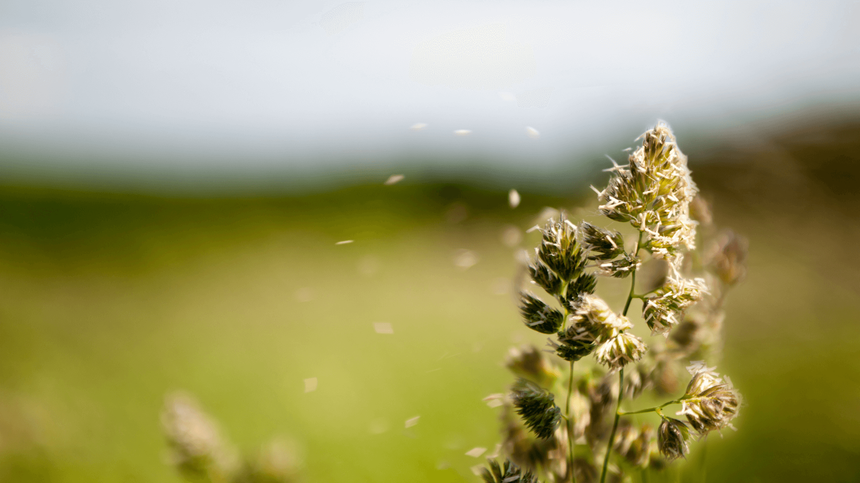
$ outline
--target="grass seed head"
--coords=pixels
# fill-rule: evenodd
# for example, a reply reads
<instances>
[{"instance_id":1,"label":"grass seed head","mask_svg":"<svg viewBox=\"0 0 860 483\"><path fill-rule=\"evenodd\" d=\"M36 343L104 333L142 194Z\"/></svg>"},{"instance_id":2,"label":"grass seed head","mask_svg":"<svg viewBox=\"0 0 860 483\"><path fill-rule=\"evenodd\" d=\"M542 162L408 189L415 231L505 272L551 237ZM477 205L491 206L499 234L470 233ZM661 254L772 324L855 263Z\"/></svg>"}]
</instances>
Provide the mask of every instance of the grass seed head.
<instances>
[{"instance_id":1,"label":"grass seed head","mask_svg":"<svg viewBox=\"0 0 860 483\"><path fill-rule=\"evenodd\" d=\"M560 409L554 404L554 395L531 382L521 378L514 387L511 399L526 426L540 438L547 439L552 436L559 424L561 417Z\"/></svg>"},{"instance_id":2,"label":"grass seed head","mask_svg":"<svg viewBox=\"0 0 860 483\"><path fill-rule=\"evenodd\" d=\"M660 452L668 461L672 461L680 457L685 457L689 452L690 431L686 424L679 420L671 418L664 418L658 430L658 444Z\"/></svg>"}]
</instances>

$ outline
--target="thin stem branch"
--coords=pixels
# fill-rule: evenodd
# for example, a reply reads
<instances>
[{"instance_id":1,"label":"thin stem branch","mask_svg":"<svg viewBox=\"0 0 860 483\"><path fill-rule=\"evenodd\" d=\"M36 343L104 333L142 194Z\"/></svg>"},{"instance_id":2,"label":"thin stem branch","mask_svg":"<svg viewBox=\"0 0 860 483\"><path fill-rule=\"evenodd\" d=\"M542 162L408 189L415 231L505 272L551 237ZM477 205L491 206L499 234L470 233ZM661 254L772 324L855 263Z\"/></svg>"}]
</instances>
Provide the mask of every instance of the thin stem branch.
<instances>
[{"instance_id":1,"label":"thin stem branch","mask_svg":"<svg viewBox=\"0 0 860 483\"><path fill-rule=\"evenodd\" d=\"M568 386L566 412L568 416L567 420L568 426L569 461L568 465L568 469L571 475L571 482L576 483L576 477L574 471L574 446L575 442L574 431L574 422L571 416L571 401L573 393L574 369L574 362L570 361L570 372Z\"/></svg>"},{"instance_id":2,"label":"thin stem branch","mask_svg":"<svg viewBox=\"0 0 860 483\"><path fill-rule=\"evenodd\" d=\"M605 483L609 458L612 448L620 417L620 413L616 410L615 417L604 460L601 477L601 483ZM623 377L624 371L622 366L619 372L619 394L616 408L620 407L623 394Z\"/></svg>"},{"instance_id":3,"label":"thin stem branch","mask_svg":"<svg viewBox=\"0 0 860 483\"><path fill-rule=\"evenodd\" d=\"M633 270L631 277L632 279L630 288L627 299L622 315L626 316L633 298L634 298L634 294L636 275L638 270ZM639 253L644 232L640 231L635 250L633 254L635 257Z\"/></svg>"},{"instance_id":4,"label":"thin stem branch","mask_svg":"<svg viewBox=\"0 0 860 483\"><path fill-rule=\"evenodd\" d=\"M605 483L608 464L614 443L615 436L620 417L620 407L622 400L624 391L623 382L623 378L624 372L622 367L619 372L619 392L614 421L613 426L608 443L604 459L600 482ZM622 315L626 316L628 312L631 303L634 297L636 274L637 270L634 270L631 276L632 280ZM632 255L637 256L640 250L644 233L640 230L635 249Z\"/></svg>"},{"instance_id":5,"label":"thin stem branch","mask_svg":"<svg viewBox=\"0 0 860 483\"><path fill-rule=\"evenodd\" d=\"M661 409L672 404L677 404L682 401L677 400L673 400L658 406L644 409L635 411L617 411L621 415L627 415L642 414L650 412L657 412Z\"/></svg>"},{"instance_id":6,"label":"thin stem branch","mask_svg":"<svg viewBox=\"0 0 860 483\"><path fill-rule=\"evenodd\" d=\"M570 367L567 397L566 410L565 410L568 429L569 458L568 469L571 475L571 482L576 483L574 469L574 439L573 430L574 422L571 413L571 398L573 393L574 367L574 362L570 360ZM562 326L562 331L566 330L566 326L569 315L569 308L566 302L567 296L567 291L570 284L570 280L564 284L560 293L560 301L564 310L564 318Z\"/></svg>"}]
</instances>

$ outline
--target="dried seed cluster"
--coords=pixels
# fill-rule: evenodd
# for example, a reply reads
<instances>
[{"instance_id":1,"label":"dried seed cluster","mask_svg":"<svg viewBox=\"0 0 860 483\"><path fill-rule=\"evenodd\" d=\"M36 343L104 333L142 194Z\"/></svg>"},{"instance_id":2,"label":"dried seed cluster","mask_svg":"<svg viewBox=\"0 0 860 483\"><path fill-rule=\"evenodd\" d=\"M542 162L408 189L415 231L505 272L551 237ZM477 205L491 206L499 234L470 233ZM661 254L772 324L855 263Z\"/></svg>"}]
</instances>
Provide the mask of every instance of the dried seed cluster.
<instances>
[{"instance_id":1,"label":"dried seed cluster","mask_svg":"<svg viewBox=\"0 0 860 483\"><path fill-rule=\"evenodd\" d=\"M695 439L732 425L742 399L727 377L721 377L703 362L689 363L690 359L713 361L719 357L726 291L745 277L746 241L731 232L716 233L708 205L699 197L684 155L667 125L661 124L641 136L642 144L630 154L627 166L613 166L608 187L598 191L599 213L633 228L635 244L619 230L600 227L586 221L574 223L562 212L539 228L542 239L527 267L535 292L521 291L520 310L526 327L550 336L547 351L524 347L511 350L505 365L522 380L513 386L511 396L503 402L503 453L511 462L547 481L624 481L625 472L635 469L659 471L672 461L688 454ZM623 311L617 311L595 292L600 276L630 279L630 291ZM656 395L677 397L660 406L636 411L621 411L622 403L649 391ZM641 315L651 334L663 336L648 344L638 335L627 309L635 299L641 300ZM493 462L484 481L521 481ZM637 293L636 274L646 267L653 275L650 289ZM659 427L634 424L629 413L658 415ZM679 419L664 416L664 407L680 404ZM681 397L684 365L692 375ZM697 257L684 256L703 245ZM565 361L568 373L553 361ZM549 298L536 295L542 290Z\"/></svg>"},{"instance_id":2,"label":"dried seed cluster","mask_svg":"<svg viewBox=\"0 0 860 483\"><path fill-rule=\"evenodd\" d=\"M221 436L216 424L199 406L191 396L179 393L167 396L162 414L162 425L170 450L170 461L188 482L229 483L292 483L300 480L301 459L295 444L285 440L275 440L266 444L256 453L240 458L237 453Z\"/></svg>"}]
</instances>

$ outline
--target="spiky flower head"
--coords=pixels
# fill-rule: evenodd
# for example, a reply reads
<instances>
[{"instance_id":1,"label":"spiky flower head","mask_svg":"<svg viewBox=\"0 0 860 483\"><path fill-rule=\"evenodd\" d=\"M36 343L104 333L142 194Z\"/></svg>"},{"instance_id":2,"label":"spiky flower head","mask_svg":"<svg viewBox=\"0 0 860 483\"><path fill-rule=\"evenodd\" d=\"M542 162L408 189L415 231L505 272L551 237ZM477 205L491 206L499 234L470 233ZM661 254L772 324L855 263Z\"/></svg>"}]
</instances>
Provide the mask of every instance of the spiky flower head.
<instances>
[{"instance_id":1,"label":"spiky flower head","mask_svg":"<svg viewBox=\"0 0 860 483\"><path fill-rule=\"evenodd\" d=\"M489 468L484 468L482 476L485 483L538 483L537 477L529 471L523 471L514 463L506 459L503 465L499 465L495 460L488 459L488 464Z\"/></svg>"},{"instance_id":2,"label":"spiky flower head","mask_svg":"<svg viewBox=\"0 0 860 483\"><path fill-rule=\"evenodd\" d=\"M595 352L595 357L597 362L607 367L610 372L615 372L629 363L639 361L646 351L646 347L642 339L628 332L613 329L611 335L599 346ZM626 321L626 317L618 316L623 317Z\"/></svg>"},{"instance_id":3,"label":"spiky flower head","mask_svg":"<svg viewBox=\"0 0 860 483\"><path fill-rule=\"evenodd\" d=\"M664 418L658 430L658 444L660 452L667 460L672 461L680 457L685 457L689 452L689 444L690 434L689 429L685 423L679 420L672 418Z\"/></svg>"},{"instance_id":4,"label":"spiky flower head","mask_svg":"<svg viewBox=\"0 0 860 483\"><path fill-rule=\"evenodd\" d=\"M638 270L641 265L641 261L639 257L631 254L627 254L619 259L603 262L598 265L598 274L605 276L610 276L616 278L625 278Z\"/></svg>"},{"instance_id":5,"label":"spiky flower head","mask_svg":"<svg viewBox=\"0 0 860 483\"><path fill-rule=\"evenodd\" d=\"M671 258L681 248L694 249L696 222L689 217L689 205L696 196L697 188L690 175L685 155L679 150L674 137L668 126L662 123L641 135L642 145L629 156L628 165L611 168L613 175L608 186L598 193L601 213L613 220L627 222L650 235L645 245L656 257Z\"/></svg>"},{"instance_id":6,"label":"spiky flower head","mask_svg":"<svg viewBox=\"0 0 860 483\"><path fill-rule=\"evenodd\" d=\"M551 219L546 223L545 228L541 230L542 236L541 244L537 251L537 257L562 280L569 281L578 277L584 269L587 260L577 241L577 226L567 220L565 214L561 213L558 221Z\"/></svg>"},{"instance_id":7,"label":"spiky flower head","mask_svg":"<svg viewBox=\"0 0 860 483\"><path fill-rule=\"evenodd\" d=\"M532 381L541 386L546 388L551 387L560 375L559 369L546 357L542 351L531 345L518 347L514 347L510 349L505 361L506 367L518 376Z\"/></svg>"},{"instance_id":8,"label":"spiky flower head","mask_svg":"<svg viewBox=\"0 0 860 483\"><path fill-rule=\"evenodd\" d=\"M685 310L700 300L707 291L707 287L703 279L697 278L692 280L683 278L676 269L672 268L664 286L645 297L643 307L643 316L653 334L660 334L667 335L671 328L680 323Z\"/></svg>"},{"instance_id":9,"label":"spiky flower head","mask_svg":"<svg viewBox=\"0 0 860 483\"><path fill-rule=\"evenodd\" d=\"M184 476L193 479L209 479L217 481L234 471L236 463L235 455L222 439L216 423L205 414L191 396L181 393L167 395L161 417L163 429L169 445L171 461Z\"/></svg>"},{"instance_id":10,"label":"spiky flower head","mask_svg":"<svg viewBox=\"0 0 860 483\"><path fill-rule=\"evenodd\" d=\"M521 292L521 298L520 311L526 325L530 328L541 333L550 334L557 332L562 325L564 320L564 315L559 311L553 308L532 294L527 292Z\"/></svg>"},{"instance_id":11,"label":"spiky flower head","mask_svg":"<svg viewBox=\"0 0 860 483\"><path fill-rule=\"evenodd\" d=\"M507 456L521 468L537 472L540 468L547 469L556 463L564 460L568 450L566 434L562 425L549 439L535 438L529 434L521 421L514 415L514 407L510 401L506 401L502 408L501 418L503 423L501 452Z\"/></svg>"},{"instance_id":12,"label":"spiky flower head","mask_svg":"<svg viewBox=\"0 0 860 483\"><path fill-rule=\"evenodd\" d=\"M596 343L604 329L601 325L579 322L570 325L566 330L557 334L558 342L548 340L548 345L553 349L559 357L567 361L575 362L590 354L596 347Z\"/></svg>"},{"instance_id":13,"label":"spiky flower head","mask_svg":"<svg viewBox=\"0 0 860 483\"><path fill-rule=\"evenodd\" d=\"M572 304L573 312L569 319L571 325L564 331L558 333L558 342L549 341L549 345L555 350L558 356L565 360L575 362L588 355L601 343L614 336L619 331L633 327L625 317L619 316L612 311L603 299L593 294L584 294L576 299Z\"/></svg>"},{"instance_id":14,"label":"spiky flower head","mask_svg":"<svg viewBox=\"0 0 860 483\"><path fill-rule=\"evenodd\" d=\"M552 295L559 295L563 286L563 282L546 264L536 257L534 261L529 264L528 270L534 284L538 285L548 293Z\"/></svg>"},{"instance_id":15,"label":"spiky flower head","mask_svg":"<svg viewBox=\"0 0 860 483\"><path fill-rule=\"evenodd\" d=\"M585 295L594 293L596 287L597 281L596 275L589 273L584 273L575 279L568 285L566 293L566 305L571 308L577 301L577 299Z\"/></svg>"},{"instance_id":16,"label":"spiky flower head","mask_svg":"<svg viewBox=\"0 0 860 483\"><path fill-rule=\"evenodd\" d=\"M608 305L603 299L596 295L590 294L585 294L576 300L571 306L573 312L569 320L572 324L585 325L594 325L609 329L613 328L620 330L624 330L632 327L628 320L617 315Z\"/></svg>"},{"instance_id":17,"label":"spiky flower head","mask_svg":"<svg viewBox=\"0 0 860 483\"><path fill-rule=\"evenodd\" d=\"M731 420L737 415L741 399L739 394L728 378L721 378L712 368L708 368L702 361L694 361L687 368L693 376L682 399L682 408L677 415L685 415L692 428L702 436L713 430L719 430L731 425Z\"/></svg>"},{"instance_id":18,"label":"spiky flower head","mask_svg":"<svg viewBox=\"0 0 860 483\"><path fill-rule=\"evenodd\" d=\"M579 224L583 247L588 251L588 258L592 260L610 260L618 257L624 254L624 241L621 233L615 230L609 230L598 227L590 223L584 221Z\"/></svg>"},{"instance_id":19,"label":"spiky flower head","mask_svg":"<svg viewBox=\"0 0 860 483\"><path fill-rule=\"evenodd\" d=\"M511 399L519 415L523 418L524 424L540 438L547 439L551 437L558 426L561 416L560 409L554 404L554 395L526 379L520 379L513 389Z\"/></svg>"}]
</instances>

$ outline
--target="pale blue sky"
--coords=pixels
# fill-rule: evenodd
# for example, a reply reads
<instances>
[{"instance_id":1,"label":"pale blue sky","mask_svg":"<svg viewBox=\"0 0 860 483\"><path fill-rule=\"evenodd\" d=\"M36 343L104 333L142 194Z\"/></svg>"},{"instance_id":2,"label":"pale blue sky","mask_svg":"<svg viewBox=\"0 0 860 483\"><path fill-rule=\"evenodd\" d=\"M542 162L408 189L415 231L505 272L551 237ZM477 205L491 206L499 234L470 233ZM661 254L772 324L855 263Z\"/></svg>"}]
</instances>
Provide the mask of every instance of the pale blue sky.
<instances>
[{"instance_id":1,"label":"pale blue sky","mask_svg":"<svg viewBox=\"0 0 860 483\"><path fill-rule=\"evenodd\" d=\"M632 138L659 118L668 120L678 131L699 137L708 133L729 133L738 124L777 117L803 107L826 104L847 110L860 103L860 5L856 2L634 2L385 0L368 2L251 0L4 0L0 5L0 149L48 152L71 158L98 154L118 164L168 158L188 169L219 165L250 169L270 165L367 164L402 152L455 161L465 156L486 156L510 166L520 163L557 164L562 156L593 152L611 140ZM427 126L420 130L409 129L418 122Z\"/></svg>"}]
</instances>

